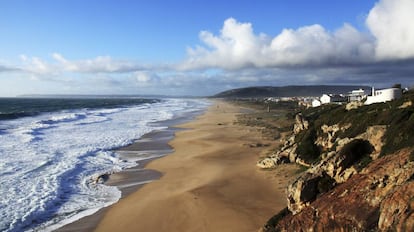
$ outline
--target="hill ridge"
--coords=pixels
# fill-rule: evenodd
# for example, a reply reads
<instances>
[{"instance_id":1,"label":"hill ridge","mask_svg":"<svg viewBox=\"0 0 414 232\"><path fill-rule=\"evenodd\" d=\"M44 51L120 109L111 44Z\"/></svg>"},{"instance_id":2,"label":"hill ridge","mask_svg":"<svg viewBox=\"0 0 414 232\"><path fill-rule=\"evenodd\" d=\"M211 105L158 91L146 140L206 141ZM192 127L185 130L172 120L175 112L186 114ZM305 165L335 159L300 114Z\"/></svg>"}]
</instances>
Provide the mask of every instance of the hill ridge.
<instances>
[{"instance_id":1,"label":"hill ridge","mask_svg":"<svg viewBox=\"0 0 414 232\"><path fill-rule=\"evenodd\" d=\"M256 86L239 88L227 90L219 93L213 96L213 98L246 98L269 97L288 97L311 96L320 96L325 93L334 94L345 94L352 91L352 90L361 89L369 90L372 87L360 85L289 85L287 86Z\"/></svg>"}]
</instances>

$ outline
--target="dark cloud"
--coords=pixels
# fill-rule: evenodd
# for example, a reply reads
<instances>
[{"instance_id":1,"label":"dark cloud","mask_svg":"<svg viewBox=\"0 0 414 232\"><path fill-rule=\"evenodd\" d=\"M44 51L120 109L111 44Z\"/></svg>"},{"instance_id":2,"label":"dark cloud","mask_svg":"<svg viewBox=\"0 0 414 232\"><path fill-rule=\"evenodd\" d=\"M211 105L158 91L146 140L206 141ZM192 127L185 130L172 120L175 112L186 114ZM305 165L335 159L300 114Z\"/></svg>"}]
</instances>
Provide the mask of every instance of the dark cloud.
<instances>
[{"instance_id":1,"label":"dark cloud","mask_svg":"<svg viewBox=\"0 0 414 232\"><path fill-rule=\"evenodd\" d=\"M11 72L20 71L20 70L19 68L11 67L3 65L0 64L0 73L3 72Z\"/></svg>"}]
</instances>

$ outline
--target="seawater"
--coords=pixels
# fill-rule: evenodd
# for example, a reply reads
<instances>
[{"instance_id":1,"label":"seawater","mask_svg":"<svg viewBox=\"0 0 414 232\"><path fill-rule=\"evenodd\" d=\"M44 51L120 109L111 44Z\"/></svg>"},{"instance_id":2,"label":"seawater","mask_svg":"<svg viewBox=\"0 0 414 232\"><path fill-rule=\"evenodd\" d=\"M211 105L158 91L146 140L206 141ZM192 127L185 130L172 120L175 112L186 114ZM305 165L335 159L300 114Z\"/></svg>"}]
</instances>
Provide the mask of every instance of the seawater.
<instances>
[{"instance_id":1,"label":"seawater","mask_svg":"<svg viewBox=\"0 0 414 232\"><path fill-rule=\"evenodd\" d=\"M121 198L121 192L115 187L97 183L96 180L101 174L117 172L136 165L135 160L123 160L113 150L131 143L145 134L155 130L163 129L166 125L158 122L169 120L200 112L209 105L208 101L185 99L68 99L0 99L0 231L51 231L116 202Z\"/></svg>"}]
</instances>

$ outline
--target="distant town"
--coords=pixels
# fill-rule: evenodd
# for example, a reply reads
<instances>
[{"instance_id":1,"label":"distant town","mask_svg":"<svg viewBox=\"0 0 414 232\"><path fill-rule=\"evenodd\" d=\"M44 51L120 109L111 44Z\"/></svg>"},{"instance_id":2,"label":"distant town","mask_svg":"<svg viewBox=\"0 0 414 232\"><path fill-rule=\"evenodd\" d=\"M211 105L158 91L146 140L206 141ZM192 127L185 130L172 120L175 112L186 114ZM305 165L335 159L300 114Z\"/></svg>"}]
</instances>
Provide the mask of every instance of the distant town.
<instances>
[{"instance_id":1,"label":"distant town","mask_svg":"<svg viewBox=\"0 0 414 232\"><path fill-rule=\"evenodd\" d=\"M308 108L312 107L316 107L327 104L346 104L351 103L348 107L357 107L363 105L369 105L374 103L378 103L390 101L401 98L403 92L408 91L408 88L402 89L400 84L397 84L390 88L378 89L373 88L368 90L360 88L351 91L347 93L339 94L324 93L321 97L309 96L281 97L270 97L266 98L266 101L273 102L297 101L299 105Z\"/></svg>"}]
</instances>

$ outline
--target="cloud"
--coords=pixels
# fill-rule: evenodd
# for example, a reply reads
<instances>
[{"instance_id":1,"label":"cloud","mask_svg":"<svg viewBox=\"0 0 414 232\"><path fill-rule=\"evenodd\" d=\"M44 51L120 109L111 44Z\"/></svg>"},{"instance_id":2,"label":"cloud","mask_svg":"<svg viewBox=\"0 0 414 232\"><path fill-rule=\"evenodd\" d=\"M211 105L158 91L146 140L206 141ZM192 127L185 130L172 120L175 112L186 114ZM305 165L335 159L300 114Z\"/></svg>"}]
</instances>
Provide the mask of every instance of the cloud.
<instances>
[{"instance_id":1,"label":"cloud","mask_svg":"<svg viewBox=\"0 0 414 232\"><path fill-rule=\"evenodd\" d=\"M19 71L19 70L18 68L5 65L0 64L0 73L5 72L12 72Z\"/></svg>"},{"instance_id":2,"label":"cloud","mask_svg":"<svg viewBox=\"0 0 414 232\"><path fill-rule=\"evenodd\" d=\"M206 66L224 68L237 68L250 65L251 64L258 63L257 59L260 58L260 51L268 39L263 35L254 35L251 23L238 23L235 19L231 18L226 20L219 36L216 36L207 31L202 31L199 35L200 39L207 47L188 48L189 59L182 66L183 69L195 67L196 68Z\"/></svg>"},{"instance_id":3,"label":"cloud","mask_svg":"<svg viewBox=\"0 0 414 232\"><path fill-rule=\"evenodd\" d=\"M367 32L360 32L352 26L346 23L335 31L328 31L321 25L317 24L305 26L295 29L286 28L282 30L280 34L272 38L267 35L254 33L252 24L240 22L233 18L226 19L218 36L206 31L200 32L199 37L202 45L187 49L187 58L179 67L184 70L193 69L218 68L231 70L254 67L259 68L267 67L286 68L293 67L319 67L350 66L364 64L368 64L391 59L404 59L414 57L414 0L380 0L372 9L366 18Z\"/></svg>"},{"instance_id":4,"label":"cloud","mask_svg":"<svg viewBox=\"0 0 414 232\"><path fill-rule=\"evenodd\" d=\"M135 71L137 72L133 72L131 76L131 80L135 86L142 87L154 86L158 85L160 82L160 78L155 72L147 71Z\"/></svg>"},{"instance_id":5,"label":"cloud","mask_svg":"<svg viewBox=\"0 0 414 232\"><path fill-rule=\"evenodd\" d=\"M130 61L120 60L114 60L109 56L99 56L93 59L80 60L74 61L70 61L65 58L59 53L53 53L52 56L54 60L58 62L58 66L61 70L74 72L85 73L120 73L131 72L144 69L142 65L137 64Z\"/></svg>"},{"instance_id":6,"label":"cloud","mask_svg":"<svg viewBox=\"0 0 414 232\"><path fill-rule=\"evenodd\" d=\"M272 40L270 46L265 50L268 56L264 58L269 60L268 66L287 66L291 65L312 66L341 65L345 65L363 62L372 58L373 52L372 40L369 36L359 32L349 24L345 24L336 31L332 33L328 31L318 24L314 25L302 27L296 30L289 29L285 29L277 36Z\"/></svg>"},{"instance_id":7,"label":"cloud","mask_svg":"<svg viewBox=\"0 0 414 232\"><path fill-rule=\"evenodd\" d=\"M68 60L62 55L58 53L54 53L50 56L52 57L52 61L47 61L38 57L29 57L25 55L19 55L22 62L22 66L19 69L26 72L43 75L59 75L65 72L79 73L83 74L88 73L92 74L105 73L128 73L136 71L143 70L150 68L149 66L144 65L136 63L131 61L125 60L115 60L108 56L99 56L92 59L76 60Z\"/></svg>"},{"instance_id":8,"label":"cloud","mask_svg":"<svg viewBox=\"0 0 414 232\"><path fill-rule=\"evenodd\" d=\"M410 0L383 0L378 2L370 12L367 18L366 23L368 27L376 39L376 55L378 59L401 59L414 57L414 1Z\"/></svg>"},{"instance_id":9,"label":"cloud","mask_svg":"<svg viewBox=\"0 0 414 232\"><path fill-rule=\"evenodd\" d=\"M235 69L249 67L271 67L304 66L314 65L318 66L352 64L358 62L365 62L373 59L374 53L374 48L372 39L369 35L359 32L349 24L345 24L335 32L330 32L318 24L303 27L296 29L284 29L280 34L273 38L263 34L255 34L251 23L241 23L232 18L230 18L225 21L222 29L219 35L214 35L209 32L203 30L200 34L200 40L206 45L188 49L188 59L182 64L181 68L186 69L209 68L213 67L227 69Z\"/></svg>"},{"instance_id":10,"label":"cloud","mask_svg":"<svg viewBox=\"0 0 414 232\"><path fill-rule=\"evenodd\" d=\"M414 73L414 20L414 0L380 0L366 16L366 30L361 31L346 22L335 30L329 30L319 24L307 25L297 28L285 28L279 34L272 36L255 32L252 23L240 22L233 18L225 20L221 29L217 34L207 31L201 31L198 36L202 44L187 48L187 58L175 65L165 65L159 64L147 65L128 60L116 59L110 56L99 56L86 59L70 59L58 53L54 53L49 57L43 58L21 55L21 64L13 66L0 64L0 74L3 78L11 78L8 72L23 73L32 78L32 83L44 81L57 86L68 86L75 90L85 93L138 93L149 94L153 93L206 95L213 94L226 89L250 86L265 85L339 84L358 84L384 86L396 83L412 85Z\"/></svg>"}]
</instances>

